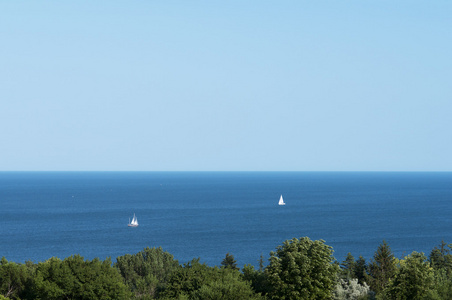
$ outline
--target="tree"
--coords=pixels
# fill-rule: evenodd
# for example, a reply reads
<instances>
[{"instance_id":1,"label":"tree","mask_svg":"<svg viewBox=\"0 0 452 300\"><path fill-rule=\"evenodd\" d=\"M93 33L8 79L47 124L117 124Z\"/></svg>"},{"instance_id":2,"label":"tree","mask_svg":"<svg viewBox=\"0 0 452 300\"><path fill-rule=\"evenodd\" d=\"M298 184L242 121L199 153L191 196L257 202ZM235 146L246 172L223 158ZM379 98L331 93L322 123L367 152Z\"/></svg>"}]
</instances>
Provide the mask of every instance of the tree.
<instances>
[{"instance_id":1,"label":"tree","mask_svg":"<svg viewBox=\"0 0 452 300\"><path fill-rule=\"evenodd\" d=\"M263 272L264 268L264 258L262 252L258 261L259 265L259 272Z\"/></svg>"},{"instance_id":2,"label":"tree","mask_svg":"<svg viewBox=\"0 0 452 300\"><path fill-rule=\"evenodd\" d=\"M13 262L8 262L3 256L0 262L0 294L6 298L15 299L19 299L26 286L27 282L30 278L25 265L17 264Z\"/></svg>"},{"instance_id":3,"label":"tree","mask_svg":"<svg viewBox=\"0 0 452 300\"><path fill-rule=\"evenodd\" d=\"M268 290L268 286L266 278L266 276L263 269L259 268L258 270L255 270L254 266L249 264L247 264L242 268L243 279L251 283L251 286L256 293L259 293L263 295L267 294Z\"/></svg>"},{"instance_id":4,"label":"tree","mask_svg":"<svg viewBox=\"0 0 452 300\"><path fill-rule=\"evenodd\" d=\"M201 264L197 258L187 263L172 274L169 280L167 288L160 296L164 299L232 299L259 299L260 295L254 292L249 282L243 280L241 273L237 270L230 268L226 268L210 267L205 264Z\"/></svg>"},{"instance_id":5,"label":"tree","mask_svg":"<svg viewBox=\"0 0 452 300\"><path fill-rule=\"evenodd\" d=\"M234 258L232 254L227 253L224 259L222 260L221 265L225 267L226 268L230 268L235 270L239 270L239 268L237 266L236 260Z\"/></svg>"},{"instance_id":6,"label":"tree","mask_svg":"<svg viewBox=\"0 0 452 300\"><path fill-rule=\"evenodd\" d=\"M343 278L348 279L355 278L355 274L356 264L355 260L352 254L349 252L347 255L346 259L341 263L341 274Z\"/></svg>"},{"instance_id":7,"label":"tree","mask_svg":"<svg viewBox=\"0 0 452 300\"><path fill-rule=\"evenodd\" d=\"M429 256L430 265L434 269L434 273L435 291L438 299L452 299L452 253L451 255L452 244L447 244L442 240L440 245L435 247L431 252Z\"/></svg>"},{"instance_id":8,"label":"tree","mask_svg":"<svg viewBox=\"0 0 452 300\"><path fill-rule=\"evenodd\" d=\"M110 259L103 261L96 259L91 261L85 260L79 255L75 255L62 260L56 258L52 258L44 262L38 264L33 275L33 289L34 294L30 299L59 299L78 299L82 300L87 299L125 299L130 295L118 271L112 267L112 263Z\"/></svg>"},{"instance_id":9,"label":"tree","mask_svg":"<svg viewBox=\"0 0 452 300\"><path fill-rule=\"evenodd\" d=\"M214 279L218 275L215 269L219 269L207 266L205 263L201 264L199 258L192 260L176 270L171 274L167 285L165 289L161 295L164 299L177 299L187 297L195 291L201 288L202 285L209 280Z\"/></svg>"},{"instance_id":10,"label":"tree","mask_svg":"<svg viewBox=\"0 0 452 300\"><path fill-rule=\"evenodd\" d=\"M366 277L367 273L367 265L365 259L361 256L360 255L357 261L356 259L356 262L354 272L354 278L357 278L359 283L362 284L366 283L365 282Z\"/></svg>"},{"instance_id":11,"label":"tree","mask_svg":"<svg viewBox=\"0 0 452 300\"><path fill-rule=\"evenodd\" d=\"M437 269L433 268L434 272L434 283L435 289L433 295L435 297L431 297L432 300L452 299L452 278L446 274L448 273L443 269Z\"/></svg>"},{"instance_id":12,"label":"tree","mask_svg":"<svg viewBox=\"0 0 452 300\"><path fill-rule=\"evenodd\" d=\"M399 267L396 272L393 279L390 282L385 292L386 295L391 299L411 300L430 299L434 289L434 273L425 255L421 253L414 252L407 256L402 260L399 261Z\"/></svg>"},{"instance_id":13,"label":"tree","mask_svg":"<svg viewBox=\"0 0 452 300\"><path fill-rule=\"evenodd\" d=\"M164 290L167 283L173 271L177 270L180 266L177 260L168 252L164 252L162 248L150 248L148 247L134 255L127 254L118 258L114 266L118 269L129 289L133 292L136 298L141 299L152 299L157 297L158 293Z\"/></svg>"},{"instance_id":14,"label":"tree","mask_svg":"<svg viewBox=\"0 0 452 300\"><path fill-rule=\"evenodd\" d=\"M448 276L452 275L452 253L451 255L452 244L447 245L444 241L441 241L441 244L433 249L430 254L429 259L432 267L438 270L438 269L442 269L446 272Z\"/></svg>"},{"instance_id":15,"label":"tree","mask_svg":"<svg viewBox=\"0 0 452 300\"><path fill-rule=\"evenodd\" d=\"M396 268L396 260L388 244L384 240L378 248L374 255L373 259L368 267L368 272L367 281L371 288L371 290L375 291L377 294L384 290L390 279L394 276Z\"/></svg>"},{"instance_id":16,"label":"tree","mask_svg":"<svg viewBox=\"0 0 452 300\"><path fill-rule=\"evenodd\" d=\"M191 299L198 300L214 300L221 299L226 300L249 299L262 299L261 295L254 292L249 282L243 280L239 271L229 268L225 268L217 271L219 275L217 279L207 281L197 290L192 293Z\"/></svg>"},{"instance_id":17,"label":"tree","mask_svg":"<svg viewBox=\"0 0 452 300\"><path fill-rule=\"evenodd\" d=\"M303 237L299 239L295 238L290 240L286 240L283 244L277 247L275 252L270 252L270 263L265 271L270 286L269 297L272 299L330 299L336 283L336 278L339 268L337 264L333 264L334 259L332 255L333 252L332 247L325 245L323 240L312 241L307 237Z\"/></svg>"}]
</instances>

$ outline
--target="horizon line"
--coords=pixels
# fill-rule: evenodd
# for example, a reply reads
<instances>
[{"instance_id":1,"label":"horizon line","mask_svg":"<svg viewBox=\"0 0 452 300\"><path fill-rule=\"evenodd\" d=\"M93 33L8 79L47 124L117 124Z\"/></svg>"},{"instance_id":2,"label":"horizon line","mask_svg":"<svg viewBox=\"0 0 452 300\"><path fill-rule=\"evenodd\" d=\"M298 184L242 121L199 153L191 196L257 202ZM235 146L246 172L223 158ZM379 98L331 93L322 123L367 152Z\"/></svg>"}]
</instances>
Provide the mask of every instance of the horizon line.
<instances>
[{"instance_id":1,"label":"horizon line","mask_svg":"<svg viewBox=\"0 0 452 300\"><path fill-rule=\"evenodd\" d=\"M436 170L413 170L409 171L405 170L0 170L0 173L18 173L22 172L33 173L31 172L40 173L64 173L88 173L90 172L95 173L168 173L231 173L303 173L373 173L450 173L452 170L444 170L440 171Z\"/></svg>"}]
</instances>

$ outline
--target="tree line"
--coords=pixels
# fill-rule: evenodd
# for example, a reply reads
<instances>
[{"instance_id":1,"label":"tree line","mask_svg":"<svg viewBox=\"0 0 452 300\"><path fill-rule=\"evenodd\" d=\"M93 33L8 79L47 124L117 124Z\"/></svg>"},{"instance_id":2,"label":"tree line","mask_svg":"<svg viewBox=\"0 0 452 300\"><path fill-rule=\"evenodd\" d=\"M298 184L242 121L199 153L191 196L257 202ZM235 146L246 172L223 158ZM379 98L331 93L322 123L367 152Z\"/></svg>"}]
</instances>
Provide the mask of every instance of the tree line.
<instances>
[{"instance_id":1,"label":"tree line","mask_svg":"<svg viewBox=\"0 0 452 300\"><path fill-rule=\"evenodd\" d=\"M9 299L143 299L282 299L452 299L452 245L444 242L433 248L428 257L422 253L414 252L400 259L395 257L388 244L384 240L378 247L374 255L368 262L361 256L356 260L350 252L343 262L337 262L333 256L333 249L322 240L311 240L306 236L285 241L270 253L267 266L261 254L258 269L248 263L240 271L232 254L227 253L219 266L209 266L197 259L181 264L169 253L160 248L147 248L135 254L128 254L118 257L114 264L109 258L103 261L98 259L86 260L78 254L62 259L53 257L43 262L35 263L28 261L23 264L8 261L3 257L0 262L0 300Z\"/></svg>"}]
</instances>

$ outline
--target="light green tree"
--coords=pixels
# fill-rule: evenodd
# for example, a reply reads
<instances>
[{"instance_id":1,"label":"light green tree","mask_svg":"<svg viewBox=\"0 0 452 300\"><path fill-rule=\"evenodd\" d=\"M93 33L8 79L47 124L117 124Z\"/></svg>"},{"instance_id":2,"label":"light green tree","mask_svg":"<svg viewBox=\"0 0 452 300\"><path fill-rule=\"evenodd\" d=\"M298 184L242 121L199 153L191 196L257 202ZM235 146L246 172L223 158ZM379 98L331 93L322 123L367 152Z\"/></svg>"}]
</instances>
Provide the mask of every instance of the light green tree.
<instances>
[{"instance_id":1,"label":"light green tree","mask_svg":"<svg viewBox=\"0 0 452 300\"><path fill-rule=\"evenodd\" d=\"M435 297L431 297L431 299L439 300L444 299L452 299L452 278L446 274L448 273L443 269L435 269L434 267L434 285L435 289L434 293Z\"/></svg>"},{"instance_id":2,"label":"light green tree","mask_svg":"<svg viewBox=\"0 0 452 300\"><path fill-rule=\"evenodd\" d=\"M163 251L162 247L156 248L147 248L133 255L128 254L118 257L114 266L118 269L124 280L134 294L135 298L140 299L153 299L157 297L159 292L163 291L172 272L178 269L180 266L177 260L170 253Z\"/></svg>"},{"instance_id":3,"label":"light green tree","mask_svg":"<svg viewBox=\"0 0 452 300\"><path fill-rule=\"evenodd\" d=\"M299 239L295 238L287 240L277 247L275 252L270 252L270 262L265 271L270 288L268 295L271 299L330 299L336 283L337 274L339 270L339 266L333 263L334 260L332 247L325 244L323 240L312 241L307 237L303 237Z\"/></svg>"}]
</instances>

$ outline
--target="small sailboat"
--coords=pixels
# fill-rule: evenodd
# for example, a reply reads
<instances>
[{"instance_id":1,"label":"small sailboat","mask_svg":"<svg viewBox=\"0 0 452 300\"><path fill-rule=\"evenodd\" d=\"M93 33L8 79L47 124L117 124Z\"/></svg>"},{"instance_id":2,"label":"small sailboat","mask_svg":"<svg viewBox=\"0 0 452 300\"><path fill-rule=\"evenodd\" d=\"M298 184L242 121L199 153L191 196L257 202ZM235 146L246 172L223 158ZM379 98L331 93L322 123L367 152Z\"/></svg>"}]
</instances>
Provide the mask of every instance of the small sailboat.
<instances>
[{"instance_id":1,"label":"small sailboat","mask_svg":"<svg viewBox=\"0 0 452 300\"><path fill-rule=\"evenodd\" d=\"M139 225L136 217L134 213L133 219L132 217L132 221L131 222L129 217L129 222L128 226L131 227L138 227L138 225Z\"/></svg>"},{"instance_id":2,"label":"small sailboat","mask_svg":"<svg viewBox=\"0 0 452 300\"><path fill-rule=\"evenodd\" d=\"M283 199L283 196L281 195L279 200L278 205L285 205L285 203Z\"/></svg>"}]
</instances>

